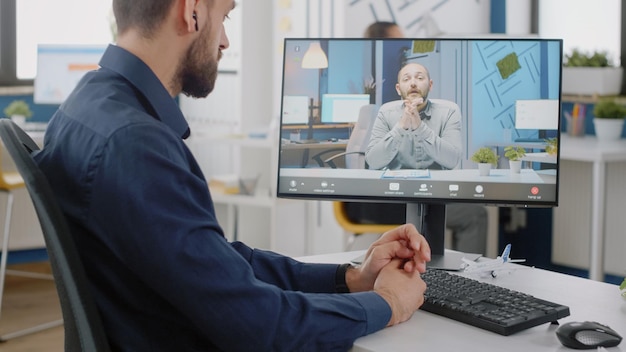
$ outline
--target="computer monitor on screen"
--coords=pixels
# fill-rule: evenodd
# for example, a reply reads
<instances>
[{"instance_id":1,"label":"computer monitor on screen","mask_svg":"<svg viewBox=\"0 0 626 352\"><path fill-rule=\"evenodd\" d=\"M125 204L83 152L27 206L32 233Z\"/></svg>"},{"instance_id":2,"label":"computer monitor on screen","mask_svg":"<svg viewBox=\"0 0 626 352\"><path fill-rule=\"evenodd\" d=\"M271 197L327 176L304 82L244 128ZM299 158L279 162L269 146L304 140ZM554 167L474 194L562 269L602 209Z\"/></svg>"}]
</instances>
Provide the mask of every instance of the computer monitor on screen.
<instances>
[{"instance_id":1,"label":"computer monitor on screen","mask_svg":"<svg viewBox=\"0 0 626 352\"><path fill-rule=\"evenodd\" d=\"M363 94L362 81L374 81L367 93L378 108L378 114L364 133L363 126L345 129L314 130L317 139L348 138L352 132L361 135L365 162L357 168L333 167L303 160L303 149L284 138L289 132L288 124L282 123L277 192L279 197L306 199L382 202L402 202L407 204L406 221L414 224L430 243L433 255L432 268L460 269L460 255L444 255L445 208L448 203L466 203L529 207L550 207L558 205L559 156L546 153L547 140L516 142L521 136L560 136L562 39L513 38L441 38L432 39L286 39L284 47L283 96L306 95L316 104L327 94ZM328 67L314 74L299 65L304 50L313 41L318 41L328 58ZM497 152L498 162L487 175L482 175L471 156L483 146ZM506 146L523 147L527 154L520 172L513 171L503 154ZM406 121L401 118L406 105L400 95L410 101L417 101L419 113ZM318 144L314 153L323 152ZM328 149L339 147L335 144L329 144Z\"/></svg>"},{"instance_id":2,"label":"computer monitor on screen","mask_svg":"<svg viewBox=\"0 0 626 352\"><path fill-rule=\"evenodd\" d=\"M370 94L322 94L321 119L322 124L335 124L356 123L362 106L370 104Z\"/></svg>"},{"instance_id":3,"label":"computer monitor on screen","mask_svg":"<svg viewBox=\"0 0 626 352\"><path fill-rule=\"evenodd\" d=\"M300 96L288 95L283 97L282 102L281 121L283 125L288 125L292 124L299 125L305 125L309 123L309 96Z\"/></svg>"}]
</instances>

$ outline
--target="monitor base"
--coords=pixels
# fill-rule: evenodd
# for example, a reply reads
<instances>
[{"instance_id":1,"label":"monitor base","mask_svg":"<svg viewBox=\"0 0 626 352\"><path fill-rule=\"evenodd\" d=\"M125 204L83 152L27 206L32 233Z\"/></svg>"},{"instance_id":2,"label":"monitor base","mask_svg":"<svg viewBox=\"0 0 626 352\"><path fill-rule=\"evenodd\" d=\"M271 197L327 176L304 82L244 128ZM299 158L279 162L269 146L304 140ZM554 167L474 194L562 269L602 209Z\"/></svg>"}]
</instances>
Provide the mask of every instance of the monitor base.
<instances>
[{"instance_id":1,"label":"monitor base","mask_svg":"<svg viewBox=\"0 0 626 352\"><path fill-rule=\"evenodd\" d=\"M474 261L481 257L481 254L470 253L466 253L454 251L446 251L444 255L431 255L431 261L427 263L427 268L435 269L439 269L451 271L459 271L463 269L465 265L464 264L463 258Z\"/></svg>"},{"instance_id":2,"label":"monitor base","mask_svg":"<svg viewBox=\"0 0 626 352\"><path fill-rule=\"evenodd\" d=\"M444 255L431 255L431 261L427 263L427 268L438 269L453 271L459 271L463 269L464 265L463 258L467 259L471 261L475 261L482 256L481 254L471 253L466 253L446 250ZM365 254L363 254L353 259L351 262L355 264L359 265L363 262Z\"/></svg>"}]
</instances>

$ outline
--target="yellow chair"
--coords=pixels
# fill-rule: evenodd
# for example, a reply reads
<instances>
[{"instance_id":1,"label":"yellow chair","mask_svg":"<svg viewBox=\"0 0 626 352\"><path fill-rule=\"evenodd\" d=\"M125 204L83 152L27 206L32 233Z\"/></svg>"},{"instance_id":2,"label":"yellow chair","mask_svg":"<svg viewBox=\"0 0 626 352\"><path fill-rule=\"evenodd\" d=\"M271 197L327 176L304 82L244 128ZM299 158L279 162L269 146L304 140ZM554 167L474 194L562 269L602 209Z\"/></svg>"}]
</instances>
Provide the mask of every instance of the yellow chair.
<instances>
[{"instance_id":1,"label":"yellow chair","mask_svg":"<svg viewBox=\"0 0 626 352\"><path fill-rule=\"evenodd\" d=\"M400 224L377 224L357 223L352 221L347 214L344 202L335 201L337 202L333 202L333 210L335 218L344 231L350 234L350 238L347 245L347 249L349 250L356 239L359 235L367 233L382 234L396 227L400 226Z\"/></svg>"},{"instance_id":2,"label":"yellow chair","mask_svg":"<svg viewBox=\"0 0 626 352\"><path fill-rule=\"evenodd\" d=\"M2 167L2 154L5 148L1 148L0 153L0 191L7 194L6 210L4 220L4 225L0 264L0 316L1 318L3 296L5 284L5 279L6 275L13 275L33 278L53 280L52 275L25 271L13 270L7 270L7 262L9 241L14 198L14 191L17 189L25 189L25 184L23 179L17 171L9 171ZM28 328L0 336L0 342L52 327L61 325L64 322L60 319L51 322Z\"/></svg>"}]
</instances>

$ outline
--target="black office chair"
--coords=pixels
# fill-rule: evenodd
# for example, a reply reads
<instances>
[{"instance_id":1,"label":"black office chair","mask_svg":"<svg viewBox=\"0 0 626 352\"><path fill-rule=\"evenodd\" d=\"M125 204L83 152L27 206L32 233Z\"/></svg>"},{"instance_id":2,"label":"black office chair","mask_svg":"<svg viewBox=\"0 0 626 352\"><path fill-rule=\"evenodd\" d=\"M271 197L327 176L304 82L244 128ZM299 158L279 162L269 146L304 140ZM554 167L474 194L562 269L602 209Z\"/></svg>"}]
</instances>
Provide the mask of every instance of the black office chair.
<instances>
[{"instance_id":1,"label":"black office chair","mask_svg":"<svg viewBox=\"0 0 626 352\"><path fill-rule=\"evenodd\" d=\"M110 349L100 316L91 293L85 272L64 216L58 205L50 185L45 176L34 161L30 153L39 149L36 143L22 130L9 119L0 119L0 138L15 164L25 183L37 214L43 233L61 305L64 322L65 340L65 351L109 351Z\"/></svg>"}]
</instances>

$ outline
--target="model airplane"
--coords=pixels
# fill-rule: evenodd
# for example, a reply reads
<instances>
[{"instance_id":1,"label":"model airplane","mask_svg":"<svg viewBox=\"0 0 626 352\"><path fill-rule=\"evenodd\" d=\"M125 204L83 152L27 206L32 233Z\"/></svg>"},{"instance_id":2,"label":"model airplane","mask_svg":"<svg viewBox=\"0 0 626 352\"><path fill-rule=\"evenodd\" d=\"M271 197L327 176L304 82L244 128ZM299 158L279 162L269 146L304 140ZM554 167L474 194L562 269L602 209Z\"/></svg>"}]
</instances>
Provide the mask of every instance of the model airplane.
<instances>
[{"instance_id":1,"label":"model airplane","mask_svg":"<svg viewBox=\"0 0 626 352\"><path fill-rule=\"evenodd\" d=\"M479 262L473 261L463 258L464 266L464 272L478 274L481 276L490 276L494 278L501 272L508 272L517 269L508 265L510 263L515 263L524 262L526 259L510 259L509 256L511 248L511 244L507 244L501 256L496 257L498 258Z\"/></svg>"}]
</instances>

